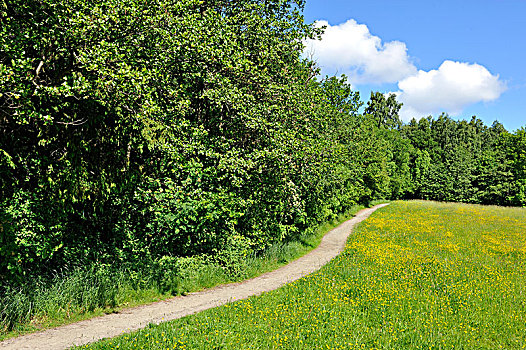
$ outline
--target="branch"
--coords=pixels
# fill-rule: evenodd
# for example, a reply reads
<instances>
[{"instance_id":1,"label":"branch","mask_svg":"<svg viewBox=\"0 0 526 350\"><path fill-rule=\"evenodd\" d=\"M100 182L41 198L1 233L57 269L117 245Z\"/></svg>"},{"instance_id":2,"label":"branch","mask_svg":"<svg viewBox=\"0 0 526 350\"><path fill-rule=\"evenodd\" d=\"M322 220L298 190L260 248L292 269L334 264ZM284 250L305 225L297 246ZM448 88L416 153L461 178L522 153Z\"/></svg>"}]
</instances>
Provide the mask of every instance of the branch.
<instances>
[{"instance_id":1,"label":"branch","mask_svg":"<svg viewBox=\"0 0 526 350\"><path fill-rule=\"evenodd\" d=\"M41 60L36 70L35 80L37 78L40 72L40 71L44 64L44 62L45 61Z\"/></svg>"},{"instance_id":2,"label":"branch","mask_svg":"<svg viewBox=\"0 0 526 350\"><path fill-rule=\"evenodd\" d=\"M32 83L37 87L39 86L36 81L44 64L44 60L41 60L36 70L35 77L33 78Z\"/></svg>"},{"instance_id":3,"label":"branch","mask_svg":"<svg viewBox=\"0 0 526 350\"><path fill-rule=\"evenodd\" d=\"M62 122L58 121L56 122L57 124L68 125L79 126L85 123L88 119L87 118L83 118L72 122Z\"/></svg>"}]
</instances>

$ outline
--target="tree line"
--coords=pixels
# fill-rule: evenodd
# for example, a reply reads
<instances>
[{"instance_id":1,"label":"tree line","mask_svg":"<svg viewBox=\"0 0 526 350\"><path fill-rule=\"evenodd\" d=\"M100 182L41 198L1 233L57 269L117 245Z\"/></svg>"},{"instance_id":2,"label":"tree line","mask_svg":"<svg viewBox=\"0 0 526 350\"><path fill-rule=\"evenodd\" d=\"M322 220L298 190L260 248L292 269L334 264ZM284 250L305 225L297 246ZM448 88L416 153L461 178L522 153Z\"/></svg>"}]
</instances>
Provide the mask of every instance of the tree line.
<instances>
[{"instance_id":1,"label":"tree line","mask_svg":"<svg viewBox=\"0 0 526 350\"><path fill-rule=\"evenodd\" d=\"M204 256L227 268L251 252L260 252L274 243L296 239L319 223L331 219L356 204L379 199L417 198L501 205L526 205L526 129L510 133L497 121L490 128L474 117L471 121L456 121L445 115L402 123L398 116L400 106L395 97L373 92L366 106L344 77L317 78L317 66L302 55L305 38L318 38L322 31L303 21L303 1L273 0L175 0L129 1L107 0L5 0L0 3L0 285L23 283L28 277L51 275L60 269L92 264L127 264L139 266L168 257Z\"/></svg>"}]
</instances>

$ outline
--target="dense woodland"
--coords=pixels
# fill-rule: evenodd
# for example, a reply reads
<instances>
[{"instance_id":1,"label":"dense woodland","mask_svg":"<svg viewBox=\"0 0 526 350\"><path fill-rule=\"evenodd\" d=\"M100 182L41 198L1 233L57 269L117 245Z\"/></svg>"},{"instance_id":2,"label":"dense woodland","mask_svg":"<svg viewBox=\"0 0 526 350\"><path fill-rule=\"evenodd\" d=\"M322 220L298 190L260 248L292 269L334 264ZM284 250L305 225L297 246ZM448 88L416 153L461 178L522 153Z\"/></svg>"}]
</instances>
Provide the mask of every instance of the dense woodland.
<instances>
[{"instance_id":1,"label":"dense woodland","mask_svg":"<svg viewBox=\"0 0 526 350\"><path fill-rule=\"evenodd\" d=\"M30 277L53 275L58 271L91 264L140 266L192 256L203 256L228 269L249 252L259 252L276 242L298 239L301 234L357 204L377 199L422 199L517 206L526 206L526 129L509 132L498 121L489 127L480 120L456 121L445 115L402 123L397 115L401 106L394 97L373 92L366 104L343 78L318 76L316 64L302 55L304 39L319 37L320 31L302 20L302 1L270 0L160 0L144 1L94 0L0 0L0 285L19 285Z\"/></svg>"}]
</instances>

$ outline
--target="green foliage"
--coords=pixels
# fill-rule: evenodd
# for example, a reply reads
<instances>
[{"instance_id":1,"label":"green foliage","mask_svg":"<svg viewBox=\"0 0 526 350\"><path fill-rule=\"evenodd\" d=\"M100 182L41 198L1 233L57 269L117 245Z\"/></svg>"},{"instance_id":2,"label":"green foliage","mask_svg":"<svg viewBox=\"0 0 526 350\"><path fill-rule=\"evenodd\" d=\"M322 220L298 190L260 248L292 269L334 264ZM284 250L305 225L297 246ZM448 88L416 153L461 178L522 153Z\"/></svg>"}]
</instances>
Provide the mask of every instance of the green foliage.
<instances>
[{"instance_id":1,"label":"green foliage","mask_svg":"<svg viewBox=\"0 0 526 350\"><path fill-rule=\"evenodd\" d=\"M402 123L398 114L403 104L396 101L396 95L391 93L387 97L383 94L379 92L371 92L370 100L369 100L365 109L365 114L369 115L376 121L378 128L384 127L389 129L398 128L400 127Z\"/></svg>"},{"instance_id":2,"label":"green foliage","mask_svg":"<svg viewBox=\"0 0 526 350\"><path fill-rule=\"evenodd\" d=\"M513 181L511 181L511 188L506 199L510 201L512 205L526 206L526 129L523 127L515 132L514 134L503 134L502 147L504 147L506 157L505 159L507 164L509 164L509 169Z\"/></svg>"},{"instance_id":3,"label":"green foliage","mask_svg":"<svg viewBox=\"0 0 526 350\"><path fill-rule=\"evenodd\" d=\"M255 1L217 2L184 1L126 2L102 0L91 4L74 0L65 2L29 0L9 3L1 18L0 60L1 74L0 108L1 182L2 258L0 266L2 283L33 274L48 273L48 267L82 264L86 261L137 261L144 257L184 256L233 250L240 241L246 249L260 250L322 219L321 209L334 193L318 193L312 198L306 198L324 173L317 166L330 164L337 157L332 152L334 142L328 139L323 149L315 142L329 127L321 104L326 105L323 85L312 80L316 70L301 58L302 39L316 35L316 30L303 22L298 4L287 1L259 2ZM345 112L359 108L345 101L351 90L346 86L342 102L349 104ZM333 108L332 115L345 113Z\"/></svg>"},{"instance_id":4,"label":"green foliage","mask_svg":"<svg viewBox=\"0 0 526 350\"><path fill-rule=\"evenodd\" d=\"M526 174L521 170L523 154L526 147L522 141L524 131L521 129L512 134L506 131L500 123L496 122L489 128L474 116L470 122L452 120L448 115L441 115L436 120L428 117L417 122L413 121L401 127L401 134L411 142L413 149L410 156L411 162L413 189L405 194L405 198L416 198L475 203L524 206L522 186Z\"/></svg>"}]
</instances>

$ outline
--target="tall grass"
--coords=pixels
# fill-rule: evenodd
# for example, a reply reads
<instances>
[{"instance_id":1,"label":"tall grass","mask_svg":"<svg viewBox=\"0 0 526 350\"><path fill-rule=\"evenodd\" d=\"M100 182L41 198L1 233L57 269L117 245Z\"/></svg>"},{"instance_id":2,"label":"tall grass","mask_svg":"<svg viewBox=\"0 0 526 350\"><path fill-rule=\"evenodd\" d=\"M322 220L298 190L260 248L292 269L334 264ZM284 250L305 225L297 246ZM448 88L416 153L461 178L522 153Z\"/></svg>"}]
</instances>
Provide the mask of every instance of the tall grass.
<instances>
[{"instance_id":1,"label":"tall grass","mask_svg":"<svg viewBox=\"0 0 526 350\"><path fill-rule=\"evenodd\" d=\"M343 253L319 271L270 293L229 304L197 314L83 347L94 349L206 349L211 348L234 349L458 349L526 349L526 209L414 201L410 202L396 202L376 212L352 234Z\"/></svg>"},{"instance_id":2,"label":"tall grass","mask_svg":"<svg viewBox=\"0 0 526 350\"><path fill-rule=\"evenodd\" d=\"M295 241L276 244L257 254L253 253L237 263L235 268L220 265L212 257L200 256L181 258L167 257L154 262L143 262L144 267L124 266L94 265L57 273L50 281L29 281L23 288L5 288L0 296L0 340L27 333L117 311L122 308L148 303L222 284L253 277L277 268L303 255L317 246L326 232L353 216L363 206L357 206L333 220L305 232Z\"/></svg>"},{"instance_id":3,"label":"tall grass","mask_svg":"<svg viewBox=\"0 0 526 350\"><path fill-rule=\"evenodd\" d=\"M49 281L33 281L20 288L6 288L0 300L0 323L3 329L3 339L7 336L56 325L71 320L82 319L81 315L98 315L119 305L125 300L133 298L143 298L156 292L153 281L149 281L150 276L143 276L126 270L122 268L113 270L107 267L91 266L57 274Z\"/></svg>"}]
</instances>

